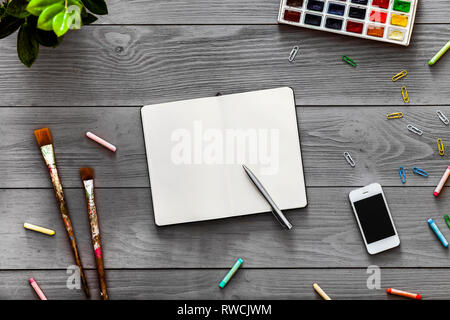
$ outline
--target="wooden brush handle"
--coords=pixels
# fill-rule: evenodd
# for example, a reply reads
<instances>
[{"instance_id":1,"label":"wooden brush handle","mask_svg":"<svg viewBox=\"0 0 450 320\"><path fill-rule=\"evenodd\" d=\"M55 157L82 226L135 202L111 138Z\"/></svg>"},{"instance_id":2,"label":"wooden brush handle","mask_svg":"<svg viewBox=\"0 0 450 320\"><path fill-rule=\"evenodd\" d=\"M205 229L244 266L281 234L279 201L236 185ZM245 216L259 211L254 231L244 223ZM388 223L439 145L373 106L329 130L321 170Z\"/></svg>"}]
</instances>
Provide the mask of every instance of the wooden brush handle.
<instances>
[{"instance_id":1,"label":"wooden brush handle","mask_svg":"<svg viewBox=\"0 0 450 320\"><path fill-rule=\"evenodd\" d=\"M88 214L90 222L91 235L95 258L97 267L100 289L100 295L103 300L108 300L108 296L105 277L103 257L102 252L100 232L96 207L94 198L93 187L93 183L86 193L86 196L88 208Z\"/></svg>"},{"instance_id":2,"label":"wooden brush handle","mask_svg":"<svg viewBox=\"0 0 450 320\"><path fill-rule=\"evenodd\" d=\"M86 297L90 297L89 289L82 265L81 259L79 255L75 237L72 225L66 203L61 183L55 166L55 170L50 170L50 173L56 196L57 201L61 214L65 227L76 263L80 271L81 280Z\"/></svg>"},{"instance_id":3,"label":"wooden brush handle","mask_svg":"<svg viewBox=\"0 0 450 320\"><path fill-rule=\"evenodd\" d=\"M107 300L109 299L107 291L106 282L105 276L103 259L101 255L98 258L97 253L95 258L96 260L98 274L100 287L100 295L102 299L103 300ZM100 253L101 254L101 250Z\"/></svg>"}]
</instances>

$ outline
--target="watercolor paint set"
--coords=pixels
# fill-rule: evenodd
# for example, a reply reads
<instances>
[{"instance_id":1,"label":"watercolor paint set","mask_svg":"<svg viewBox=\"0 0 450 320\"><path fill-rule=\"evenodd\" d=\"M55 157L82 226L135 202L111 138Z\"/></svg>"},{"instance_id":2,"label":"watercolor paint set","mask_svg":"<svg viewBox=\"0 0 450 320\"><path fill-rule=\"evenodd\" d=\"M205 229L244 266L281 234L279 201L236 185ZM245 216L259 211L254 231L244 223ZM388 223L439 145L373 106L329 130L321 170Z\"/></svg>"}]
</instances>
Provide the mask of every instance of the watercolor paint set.
<instances>
[{"instance_id":1,"label":"watercolor paint set","mask_svg":"<svg viewBox=\"0 0 450 320\"><path fill-rule=\"evenodd\" d=\"M397 44L405 46L409 45L415 18L418 0L281 0L278 22L291 25L335 33Z\"/></svg>"}]
</instances>

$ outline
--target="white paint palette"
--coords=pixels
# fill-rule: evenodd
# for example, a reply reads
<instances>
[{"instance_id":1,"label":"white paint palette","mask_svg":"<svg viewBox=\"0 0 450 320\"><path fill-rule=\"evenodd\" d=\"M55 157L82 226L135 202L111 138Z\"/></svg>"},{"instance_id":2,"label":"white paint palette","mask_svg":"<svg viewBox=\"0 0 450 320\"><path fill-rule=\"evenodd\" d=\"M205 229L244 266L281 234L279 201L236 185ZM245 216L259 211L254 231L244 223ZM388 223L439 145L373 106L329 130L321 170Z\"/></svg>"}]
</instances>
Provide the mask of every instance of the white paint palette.
<instances>
[{"instance_id":1,"label":"white paint palette","mask_svg":"<svg viewBox=\"0 0 450 320\"><path fill-rule=\"evenodd\" d=\"M405 46L409 45L415 18L418 0L281 0L278 22L291 25L357 37L373 40L382 41Z\"/></svg>"}]
</instances>

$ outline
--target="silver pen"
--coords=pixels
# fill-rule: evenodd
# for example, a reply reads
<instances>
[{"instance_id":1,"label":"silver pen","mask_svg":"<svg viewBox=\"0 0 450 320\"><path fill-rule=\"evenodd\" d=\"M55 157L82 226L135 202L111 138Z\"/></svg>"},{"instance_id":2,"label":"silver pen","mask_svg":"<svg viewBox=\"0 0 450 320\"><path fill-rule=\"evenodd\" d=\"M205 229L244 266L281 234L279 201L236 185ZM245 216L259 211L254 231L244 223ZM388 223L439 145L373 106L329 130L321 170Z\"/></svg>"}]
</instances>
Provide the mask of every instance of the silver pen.
<instances>
[{"instance_id":1,"label":"silver pen","mask_svg":"<svg viewBox=\"0 0 450 320\"><path fill-rule=\"evenodd\" d=\"M258 179L254 174L247 166L243 165L244 170L260 192L269 204L272 210L272 212L275 217L281 225L289 230L292 228L292 225L287 219L272 199L267 191L266 191L264 187Z\"/></svg>"}]
</instances>

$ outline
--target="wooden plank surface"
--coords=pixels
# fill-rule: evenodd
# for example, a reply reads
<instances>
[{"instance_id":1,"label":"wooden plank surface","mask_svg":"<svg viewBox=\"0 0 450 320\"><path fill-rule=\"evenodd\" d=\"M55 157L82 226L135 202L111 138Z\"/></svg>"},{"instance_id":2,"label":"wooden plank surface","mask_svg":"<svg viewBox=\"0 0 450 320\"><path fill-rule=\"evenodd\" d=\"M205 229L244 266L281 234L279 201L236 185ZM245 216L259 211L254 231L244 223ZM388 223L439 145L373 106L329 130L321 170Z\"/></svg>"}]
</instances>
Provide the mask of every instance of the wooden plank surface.
<instances>
[{"instance_id":1,"label":"wooden plank surface","mask_svg":"<svg viewBox=\"0 0 450 320\"><path fill-rule=\"evenodd\" d=\"M450 117L448 68L450 61L447 56L431 69L426 63L450 36L448 0L421 0L411 45L407 48L276 24L279 0L248 1L186 0L163 1L159 0L109 0L110 15L102 17L96 24L70 34L57 50L41 48L39 59L30 71L17 60L15 36L0 41L0 205L0 299L37 299L26 280L34 275L50 299L84 299L81 292L68 290L66 269L73 261L46 170L32 133L34 129L49 126L53 131L59 165L79 245L91 288L98 292L85 202L78 171L81 166L92 166L96 169L97 197L111 299L320 299L310 287L315 280L335 299L398 299L384 293L388 286L420 293L427 299L449 299L449 251L442 247L426 223L426 218L433 217L447 238L450 234L442 218L449 206L448 189L438 198L432 197L432 191L448 163L448 155L439 157L435 139L450 141L448 127L439 122L434 112L439 108ZM289 232L281 230L270 214L159 228L154 223L139 110L141 105L269 88L288 85L295 90L309 203L307 208L286 213L296 228ZM374 256L367 255L347 198L349 190L375 181L383 184L402 242L399 248ZM224 291L216 286L237 257L243 258L246 263ZM366 268L369 264L382 267L382 289L368 290ZM119 146L114 155L83 136L89 129ZM51 237L24 230L24 221L56 229L56 235ZM415 177L409 170L414 165L430 172L430 178ZM356 168L349 168L342 156L343 151L350 151L357 163ZM294 64L287 61L290 49L300 43L301 50ZM400 164L408 169L408 182L402 186L397 171ZM405 106L399 93L402 85L407 86L412 103ZM408 77L394 84L389 78L402 69L408 70ZM399 111L405 112L405 119L387 121L384 114ZM405 129L409 122L424 130L423 137L416 136ZM352 68L341 61L343 53L358 61L358 68Z\"/></svg>"},{"instance_id":2,"label":"wooden plank surface","mask_svg":"<svg viewBox=\"0 0 450 320\"><path fill-rule=\"evenodd\" d=\"M224 1L212 0L173 0L169 1L157 0L148 1L144 0L109 0L108 4L110 15L102 17L99 23L110 24L210 24L276 24L280 2L279 0L262 0L258 1L254 0L247 1L231 0ZM447 13L450 6L447 0L419 0L419 5L417 13L416 23L449 23L449 17Z\"/></svg>"},{"instance_id":3,"label":"wooden plank surface","mask_svg":"<svg viewBox=\"0 0 450 320\"><path fill-rule=\"evenodd\" d=\"M450 24L430 25L426 24L416 26L410 47L406 48L377 42L335 35L312 30L308 31L286 26L269 25L162 26L92 26L68 35L57 50L43 48L35 65L30 71L18 61L15 46L16 38L12 37L0 41L2 80L0 87L1 106L134 106L215 95L218 91L226 94L282 86L291 86L295 92L298 105L404 105L400 92L400 86L407 85L411 100L410 105L425 105L448 104L450 97L449 80L446 76L450 60L445 56L436 67L428 67L427 62L449 37ZM301 44L301 52L294 63L288 63L288 55L295 44ZM401 82L392 83L391 76L403 69L408 70L409 76ZM343 53L358 61L358 67L354 68L341 61Z\"/></svg>"},{"instance_id":4,"label":"wooden plank surface","mask_svg":"<svg viewBox=\"0 0 450 320\"><path fill-rule=\"evenodd\" d=\"M427 224L427 219L433 217L446 237L450 237L450 232L442 217L449 210L450 198L445 196L435 199L430 188L416 187L405 188L389 187L384 189L402 242L400 247L372 257L367 253L348 200L349 188L311 188L307 189L309 204L307 208L288 212L287 216L294 226L293 230L285 231L276 222L271 214L263 214L220 220L164 227L157 227L154 222L151 205L149 188L103 189L98 190L96 199L99 213L104 251L106 268L226 268L239 257L243 258L249 268L268 268L272 267L307 268L325 267L330 268L366 267L373 264L385 267L449 267L449 250L443 247ZM0 259L0 269L42 269L65 268L73 263L66 235L55 202L53 191L47 189L11 190L0 190L0 215L2 219L0 226L0 251L6 259ZM66 190L66 195L82 259L86 267L94 267L93 255L84 194L81 189ZM24 221L57 230L56 235L51 237L25 230L23 226Z\"/></svg>"},{"instance_id":5,"label":"wooden plank surface","mask_svg":"<svg viewBox=\"0 0 450 320\"><path fill-rule=\"evenodd\" d=\"M403 186L426 186L430 195L449 163L450 147L450 128L440 121L435 112L438 108L450 117L450 106L404 107L331 107L297 107L306 182L306 186L361 186L377 181L384 186L402 186L397 170L399 166L407 167L407 183ZM79 167L92 166L96 169L96 187L149 187L149 182L139 107L103 108L96 107L74 108L0 108L0 132L2 136L0 143L0 188L51 188L51 183L32 130L49 126L52 130L59 168L64 186L68 188L81 188ZM118 147L117 153L110 152L84 136L86 131L92 131L110 141ZM436 138L442 138L448 153L443 157L438 155ZM425 169L431 175L427 178L414 175L410 169L414 166ZM343 156L343 151L349 151L357 163L355 168L349 167ZM423 136L417 136L406 129L408 123L412 123L424 131ZM386 114L400 111L405 114L404 119L386 120Z\"/></svg>"},{"instance_id":6,"label":"wooden plank surface","mask_svg":"<svg viewBox=\"0 0 450 320\"><path fill-rule=\"evenodd\" d=\"M339 300L355 299L380 300L407 300L404 298L386 294L386 288L391 287L421 294L424 299L450 299L450 272L449 268L439 269L381 269L381 289L368 289L367 284L368 272L364 269L250 269L241 268L229 283L225 289L219 289L218 284L226 273L226 269L184 270L106 270L110 299L124 299L221 299L300 299L317 300L321 299L312 288L312 283L317 282L332 299ZM49 299L85 299L81 290L69 290L66 285L68 277L66 270L42 271L0 271L0 299L38 299L28 283L28 278L34 277ZM97 271L89 270L87 276L93 299L98 299Z\"/></svg>"}]
</instances>

